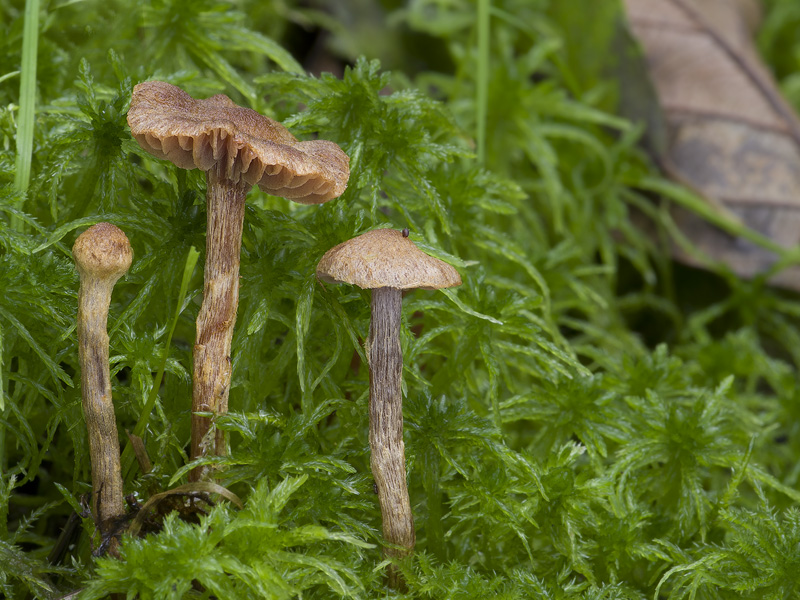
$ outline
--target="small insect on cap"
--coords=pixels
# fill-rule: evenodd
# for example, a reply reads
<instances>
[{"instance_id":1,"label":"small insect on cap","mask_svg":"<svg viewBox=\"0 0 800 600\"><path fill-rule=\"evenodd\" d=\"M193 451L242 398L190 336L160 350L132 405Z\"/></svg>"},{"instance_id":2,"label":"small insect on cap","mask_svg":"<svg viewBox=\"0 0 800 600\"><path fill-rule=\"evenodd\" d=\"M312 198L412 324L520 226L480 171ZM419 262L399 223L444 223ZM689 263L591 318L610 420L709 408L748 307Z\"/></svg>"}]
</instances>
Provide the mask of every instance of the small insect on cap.
<instances>
[{"instance_id":1,"label":"small insect on cap","mask_svg":"<svg viewBox=\"0 0 800 600\"><path fill-rule=\"evenodd\" d=\"M339 196L345 191L349 177L349 158L335 143L323 140L299 141L280 123L247 108L239 106L222 93L207 99L195 99L176 86L160 81L147 81L134 87L127 119L133 136L145 151L185 169L198 168L206 172L217 165L222 176L234 182L242 180L251 185L258 185L264 192L306 204L319 204Z\"/></svg>"},{"instance_id":2,"label":"small insect on cap","mask_svg":"<svg viewBox=\"0 0 800 600\"><path fill-rule=\"evenodd\" d=\"M458 272L450 265L421 251L412 241L401 232L393 229L377 229L365 233L334 247L323 256L316 269L317 278L326 283L348 283L367 289L388 287L400 289L438 289L461 285L462 281Z\"/></svg>"},{"instance_id":3,"label":"small insect on cap","mask_svg":"<svg viewBox=\"0 0 800 600\"><path fill-rule=\"evenodd\" d=\"M128 238L122 230L110 223L102 222L96 224L85 231L76 239L72 251L76 265L80 274L101 278L113 279L114 282L127 272L132 262L133 254Z\"/></svg>"}]
</instances>

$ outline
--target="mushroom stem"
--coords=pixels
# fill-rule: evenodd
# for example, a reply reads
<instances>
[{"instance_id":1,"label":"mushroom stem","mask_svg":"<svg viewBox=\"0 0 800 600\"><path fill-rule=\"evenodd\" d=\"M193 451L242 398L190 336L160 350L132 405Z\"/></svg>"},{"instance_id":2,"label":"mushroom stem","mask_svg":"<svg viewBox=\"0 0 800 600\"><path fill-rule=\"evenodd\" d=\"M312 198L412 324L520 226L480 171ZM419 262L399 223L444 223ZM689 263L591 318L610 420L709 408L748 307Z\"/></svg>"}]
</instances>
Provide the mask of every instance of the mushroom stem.
<instances>
[{"instance_id":1,"label":"mushroom stem","mask_svg":"<svg viewBox=\"0 0 800 600\"><path fill-rule=\"evenodd\" d=\"M120 449L112 397L109 363L109 338L106 331L111 296L114 285L130 266L132 257L129 241L122 231L109 223L98 223L79 236L73 247L73 256L80 275L77 330L81 371L82 405L88 434L93 492L91 505L96 524L102 535L108 532L114 527L114 521L125 513L120 460Z\"/></svg>"},{"instance_id":2,"label":"mushroom stem","mask_svg":"<svg viewBox=\"0 0 800 600\"><path fill-rule=\"evenodd\" d=\"M386 556L396 558L404 557L411 553L415 544L415 531L406 479L403 433L402 397L401 389L402 375L402 352L399 340L402 294L400 289L386 287L372 289L370 330L368 345L368 355L370 371L370 401L369 405L370 425L371 470L377 487L382 516L384 539L393 546L385 549ZM403 582L400 573L391 566L388 573L390 587L401 587Z\"/></svg>"},{"instance_id":3,"label":"mushroom stem","mask_svg":"<svg viewBox=\"0 0 800 600\"><path fill-rule=\"evenodd\" d=\"M251 186L242 180L235 183L220 173L224 167L218 165L207 171L207 229L204 297L196 322L196 342L194 349L192 412L210 412L216 415L226 413L231 375L231 345L238 304L240 254L246 193ZM210 433L211 419L193 414L191 433L191 459L212 454L225 455L224 433L218 430ZM209 468L201 467L190 472L190 481L197 481L206 477Z\"/></svg>"},{"instance_id":4,"label":"mushroom stem","mask_svg":"<svg viewBox=\"0 0 800 600\"><path fill-rule=\"evenodd\" d=\"M120 449L112 399L109 365L109 338L106 331L111 294L115 281L82 274L79 295L78 324L79 358L81 366L82 402L89 440L93 494L92 509L100 532L105 534L114 519L125 513L120 458Z\"/></svg>"}]
</instances>

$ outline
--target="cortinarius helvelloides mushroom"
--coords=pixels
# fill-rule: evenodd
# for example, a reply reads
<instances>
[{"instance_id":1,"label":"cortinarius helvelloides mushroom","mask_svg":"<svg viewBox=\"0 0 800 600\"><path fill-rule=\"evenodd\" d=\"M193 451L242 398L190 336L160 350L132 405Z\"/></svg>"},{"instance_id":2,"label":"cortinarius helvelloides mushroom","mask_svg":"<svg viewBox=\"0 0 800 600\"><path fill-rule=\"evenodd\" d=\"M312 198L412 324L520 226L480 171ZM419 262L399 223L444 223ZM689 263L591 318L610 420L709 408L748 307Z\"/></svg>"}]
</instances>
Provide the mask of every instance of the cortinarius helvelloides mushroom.
<instances>
[{"instance_id":1,"label":"cortinarius helvelloides mushroom","mask_svg":"<svg viewBox=\"0 0 800 600\"><path fill-rule=\"evenodd\" d=\"M78 324L79 357L81 369L82 403L89 441L93 492L91 505L94 517L101 534L107 533L115 520L125 513L120 460L120 449L112 397L109 367L109 339L106 331L108 314L112 290L115 284L128 270L132 261L132 250L126 235L114 225L101 222L86 230L76 239L72 251L80 277Z\"/></svg>"},{"instance_id":2,"label":"cortinarius helvelloides mushroom","mask_svg":"<svg viewBox=\"0 0 800 600\"><path fill-rule=\"evenodd\" d=\"M369 431L371 455L370 464L377 488L382 517L384 538L390 545L406 549L387 548L386 555L399 558L410 553L415 545L415 532L406 480L401 389L402 375L402 352L399 340L402 290L415 288L438 289L461 285L461 279L454 267L420 251L404 232L388 229L370 231L332 248L320 260L316 272L321 281L329 283L350 283L371 291L371 322L366 348L370 371ZM389 583L395 588L402 584L397 570L389 569Z\"/></svg>"},{"instance_id":3,"label":"cortinarius helvelloides mushroom","mask_svg":"<svg viewBox=\"0 0 800 600\"><path fill-rule=\"evenodd\" d=\"M199 168L207 173L207 232L204 299L198 316L193 375L193 412L226 413L231 375L231 343L238 302L238 281L245 195L252 185L257 185L265 192L306 204L320 204L344 193L349 176L349 158L335 143L323 140L299 141L281 124L250 109L239 106L222 94L203 100L194 99L178 87L158 80L135 85L128 117L132 135L146 151L186 169ZM226 452L222 431L211 436L209 419L192 415L191 458ZM189 478L196 481L205 476L205 469L194 469Z\"/></svg>"}]
</instances>

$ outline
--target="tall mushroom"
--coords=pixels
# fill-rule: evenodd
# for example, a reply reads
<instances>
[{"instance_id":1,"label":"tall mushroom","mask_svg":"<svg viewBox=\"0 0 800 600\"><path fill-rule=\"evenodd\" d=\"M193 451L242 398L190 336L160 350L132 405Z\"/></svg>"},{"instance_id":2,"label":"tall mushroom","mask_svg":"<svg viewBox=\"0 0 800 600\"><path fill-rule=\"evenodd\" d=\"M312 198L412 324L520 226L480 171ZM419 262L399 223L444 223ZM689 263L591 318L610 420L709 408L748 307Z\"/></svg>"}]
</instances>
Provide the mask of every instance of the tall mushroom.
<instances>
[{"instance_id":1,"label":"tall mushroom","mask_svg":"<svg viewBox=\"0 0 800 600\"><path fill-rule=\"evenodd\" d=\"M370 371L369 432L371 455L370 464L377 488L385 540L392 546L386 549L386 556L400 557L410 554L415 544L415 532L406 479L404 448L401 386L402 376L402 352L399 340L402 296L402 290L415 288L438 289L461 285L461 277L452 266L422 252L407 236L407 230L379 229L370 231L334 247L323 256L316 269L318 280L329 283L349 283L371 291L371 323L366 348ZM389 583L394 587L400 586L402 581L399 572L389 568Z\"/></svg>"},{"instance_id":2,"label":"tall mushroom","mask_svg":"<svg viewBox=\"0 0 800 600\"><path fill-rule=\"evenodd\" d=\"M159 81L149 81L135 85L127 118L132 134L144 150L186 169L199 168L207 173L207 230L204 297L198 316L194 355L192 412L226 413L231 375L231 344L238 303L238 281L245 195L252 185L257 185L265 192L305 204L320 204L344 193L349 176L349 158L334 142L319 140L299 141L281 124L250 109L239 106L222 94L203 100L194 99L178 87ZM209 420L192 414L191 458L225 453L224 437L220 430L211 435ZM206 469L194 469L189 479L198 480L205 476Z\"/></svg>"},{"instance_id":3,"label":"tall mushroom","mask_svg":"<svg viewBox=\"0 0 800 600\"><path fill-rule=\"evenodd\" d=\"M78 336L82 391L82 403L89 441L93 492L91 507L98 528L102 534L109 532L114 520L124 514L123 489L120 461L120 449L112 399L109 365L109 339L106 331L108 314L112 290L115 284L128 270L132 261L132 250L127 237L120 229L110 223L97 223L78 236L73 247L73 255L80 277L78 317Z\"/></svg>"}]
</instances>

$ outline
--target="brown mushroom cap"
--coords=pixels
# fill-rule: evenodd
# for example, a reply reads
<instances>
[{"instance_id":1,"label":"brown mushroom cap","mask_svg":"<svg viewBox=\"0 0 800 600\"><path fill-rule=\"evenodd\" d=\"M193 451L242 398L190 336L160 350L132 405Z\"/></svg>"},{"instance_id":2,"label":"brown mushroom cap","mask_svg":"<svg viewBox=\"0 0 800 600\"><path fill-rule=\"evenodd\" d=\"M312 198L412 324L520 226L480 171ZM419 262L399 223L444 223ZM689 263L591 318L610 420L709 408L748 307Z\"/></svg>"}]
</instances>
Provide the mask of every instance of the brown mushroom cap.
<instances>
[{"instance_id":1,"label":"brown mushroom cap","mask_svg":"<svg viewBox=\"0 0 800 600\"><path fill-rule=\"evenodd\" d=\"M252 185L257 185L265 192L306 204L318 204L339 196L346 188L349 175L349 157L333 142L321 140L299 141L281 124L250 109L239 106L222 93L207 99L195 99L176 86L160 81L149 81L135 85L127 118L133 136L146 151L160 158L169 160L179 167L207 171L219 163L223 175L236 183L241 179Z\"/></svg>"},{"instance_id":2,"label":"brown mushroom cap","mask_svg":"<svg viewBox=\"0 0 800 600\"><path fill-rule=\"evenodd\" d=\"M421 251L409 238L403 236L401 232L393 229L378 229L370 231L338 245L326 252L318 264L316 272L318 278L327 283L350 283L365 289L389 287L400 289L438 289L461 285L462 281L458 272L450 265Z\"/></svg>"},{"instance_id":3,"label":"brown mushroom cap","mask_svg":"<svg viewBox=\"0 0 800 600\"><path fill-rule=\"evenodd\" d=\"M73 257L80 273L100 278L117 280L128 271L132 262L133 254L128 238L122 230L110 223L102 222L96 224L85 231L77 238L73 246Z\"/></svg>"}]
</instances>

